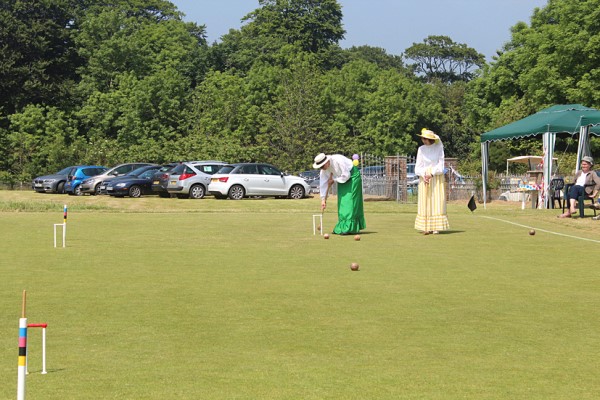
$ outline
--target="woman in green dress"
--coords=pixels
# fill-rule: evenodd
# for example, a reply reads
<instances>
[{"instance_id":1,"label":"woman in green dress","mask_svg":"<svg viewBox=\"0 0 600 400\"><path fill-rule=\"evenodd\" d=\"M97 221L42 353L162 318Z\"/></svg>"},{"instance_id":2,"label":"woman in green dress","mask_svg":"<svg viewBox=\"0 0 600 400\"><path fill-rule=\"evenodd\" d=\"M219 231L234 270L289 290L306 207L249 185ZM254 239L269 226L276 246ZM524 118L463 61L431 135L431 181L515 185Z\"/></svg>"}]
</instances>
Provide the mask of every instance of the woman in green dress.
<instances>
[{"instance_id":1,"label":"woman in green dress","mask_svg":"<svg viewBox=\"0 0 600 400\"><path fill-rule=\"evenodd\" d=\"M321 207L322 213L326 208L329 190L334 183L337 183L338 209L338 221L332 233L341 235L356 234L361 230L366 228L366 224L364 216L361 173L353 164L352 160L340 154L327 155L321 153L314 158L313 168L320 169L320 185Z\"/></svg>"}]
</instances>

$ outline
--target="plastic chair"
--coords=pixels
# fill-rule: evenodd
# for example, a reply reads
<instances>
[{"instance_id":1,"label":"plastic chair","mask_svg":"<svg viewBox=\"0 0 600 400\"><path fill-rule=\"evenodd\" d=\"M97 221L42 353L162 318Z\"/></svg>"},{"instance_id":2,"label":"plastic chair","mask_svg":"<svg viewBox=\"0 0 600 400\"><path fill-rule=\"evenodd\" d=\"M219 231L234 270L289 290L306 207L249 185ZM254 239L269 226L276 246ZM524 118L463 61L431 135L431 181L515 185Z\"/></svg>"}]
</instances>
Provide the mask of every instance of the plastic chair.
<instances>
[{"instance_id":1,"label":"plastic chair","mask_svg":"<svg viewBox=\"0 0 600 400\"><path fill-rule=\"evenodd\" d=\"M555 206L555 202L559 201L558 202L558 206L559 208L563 207L563 202L562 191L564 187L564 178L553 178L550 183L550 194L551 206L554 210Z\"/></svg>"},{"instance_id":2,"label":"plastic chair","mask_svg":"<svg viewBox=\"0 0 600 400\"><path fill-rule=\"evenodd\" d=\"M590 207L594 212L594 216L596 216L596 208L594 207L595 199L596 198L588 196L585 192L585 188L592 186L595 184L584 185L584 194L577 199L577 203L579 211L580 217L582 219L585 215L585 201L588 200L591 202ZM564 199L562 209L564 214L566 208L570 208L570 199L568 193L569 189L575 184L571 183L564 186Z\"/></svg>"}]
</instances>

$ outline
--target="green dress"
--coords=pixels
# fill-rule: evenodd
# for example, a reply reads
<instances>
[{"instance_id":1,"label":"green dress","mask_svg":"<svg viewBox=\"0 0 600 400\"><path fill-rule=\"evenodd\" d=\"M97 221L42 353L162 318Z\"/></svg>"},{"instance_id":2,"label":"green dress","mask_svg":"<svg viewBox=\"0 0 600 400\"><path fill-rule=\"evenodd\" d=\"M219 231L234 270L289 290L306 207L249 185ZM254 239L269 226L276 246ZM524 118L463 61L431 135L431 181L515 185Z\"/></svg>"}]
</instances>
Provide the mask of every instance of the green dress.
<instances>
[{"instance_id":1,"label":"green dress","mask_svg":"<svg viewBox=\"0 0 600 400\"><path fill-rule=\"evenodd\" d=\"M357 233L361 230L366 228L363 206L362 181L361 174L357 167L353 167L351 171L350 178L344 183L337 183L338 197L338 222L333 231L334 234L353 234Z\"/></svg>"}]
</instances>

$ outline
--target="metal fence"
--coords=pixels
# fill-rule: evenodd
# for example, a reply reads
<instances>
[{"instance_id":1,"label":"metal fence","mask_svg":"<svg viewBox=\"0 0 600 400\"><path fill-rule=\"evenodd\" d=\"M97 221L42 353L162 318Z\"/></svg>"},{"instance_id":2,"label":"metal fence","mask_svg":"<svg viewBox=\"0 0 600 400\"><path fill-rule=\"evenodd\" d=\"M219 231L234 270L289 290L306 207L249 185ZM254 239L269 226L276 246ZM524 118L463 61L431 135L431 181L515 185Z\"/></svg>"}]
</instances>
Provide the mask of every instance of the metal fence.
<instances>
[{"instance_id":1,"label":"metal fence","mask_svg":"<svg viewBox=\"0 0 600 400\"><path fill-rule=\"evenodd\" d=\"M366 199L371 198L380 198L398 201L399 202L417 202L416 191L417 187L414 177L414 157L396 155L394 156L379 157L369 154L362 154L360 158L360 162L363 184L363 194Z\"/></svg>"},{"instance_id":2,"label":"metal fence","mask_svg":"<svg viewBox=\"0 0 600 400\"><path fill-rule=\"evenodd\" d=\"M402 203L416 203L418 199L418 178L414 173L415 157L395 155L397 156L378 157L368 154L362 154L360 160L363 184L363 193L365 199L378 198L396 201ZM457 159L446 159L447 170L446 177L446 194L448 200L461 200L468 199L477 191L475 182L478 177L461 176L456 170Z\"/></svg>"}]
</instances>

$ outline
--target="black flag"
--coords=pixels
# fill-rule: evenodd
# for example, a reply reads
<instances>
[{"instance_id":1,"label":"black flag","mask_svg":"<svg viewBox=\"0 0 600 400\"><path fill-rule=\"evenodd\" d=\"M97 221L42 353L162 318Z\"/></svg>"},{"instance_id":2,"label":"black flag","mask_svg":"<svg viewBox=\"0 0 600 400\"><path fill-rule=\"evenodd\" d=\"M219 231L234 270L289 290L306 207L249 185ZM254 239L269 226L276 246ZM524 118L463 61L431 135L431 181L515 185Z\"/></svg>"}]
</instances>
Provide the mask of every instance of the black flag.
<instances>
[{"instance_id":1,"label":"black flag","mask_svg":"<svg viewBox=\"0 0 600 400\"><path fill-rule=\"evenodd\" d=\"M477 208L475 199L474 195L472 195L469 201L467 207L468 205L469 210L472 212Z\"/></svg>"}]
</instances>

